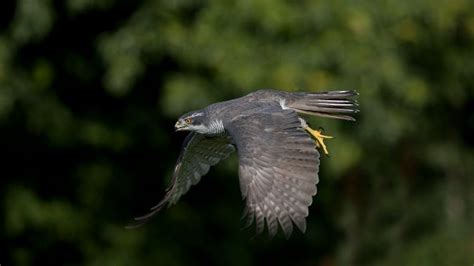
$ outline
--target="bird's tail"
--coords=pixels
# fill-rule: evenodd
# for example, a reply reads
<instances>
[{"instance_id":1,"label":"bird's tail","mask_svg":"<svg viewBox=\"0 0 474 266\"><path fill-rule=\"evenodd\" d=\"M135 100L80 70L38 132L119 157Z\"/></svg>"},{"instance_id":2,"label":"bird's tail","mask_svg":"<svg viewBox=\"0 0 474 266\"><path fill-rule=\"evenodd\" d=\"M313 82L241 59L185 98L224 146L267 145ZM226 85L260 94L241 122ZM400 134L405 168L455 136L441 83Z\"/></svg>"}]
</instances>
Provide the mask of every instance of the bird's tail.
<instances>
[{"instance_id":1,"label":"bird's tail","mask_svg":"<svg viewBox=\"0 0 474 266\"><path fill-rule=\"evenodd\" d=\"M359 112L357 100L351 99L359 94L354 90L350 90L348 91L333 91L314 93L306 93L302 92L296 93L291 93L287 103L286 101L286 106L300 113L302 113L317 116L333 118L346 120L355 121L355 118L351 116L351 115Z\"/></svg>"}]
</instances>

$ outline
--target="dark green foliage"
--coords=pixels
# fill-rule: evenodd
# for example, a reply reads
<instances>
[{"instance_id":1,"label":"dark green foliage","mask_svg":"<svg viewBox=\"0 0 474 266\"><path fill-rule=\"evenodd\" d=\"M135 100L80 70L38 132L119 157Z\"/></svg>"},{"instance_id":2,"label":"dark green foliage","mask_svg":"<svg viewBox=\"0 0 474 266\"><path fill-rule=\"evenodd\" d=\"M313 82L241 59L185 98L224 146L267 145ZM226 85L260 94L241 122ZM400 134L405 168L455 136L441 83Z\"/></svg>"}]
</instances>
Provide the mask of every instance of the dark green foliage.
<instances>
[{"instance_id":1,"label":"dark green foliage","mask_svg":"<svg viewBox=\"0 0 474 266\"><path fill-rule=\"evenodd\" d=\"M0 265L382 265L473 265L474 256L474 2L466 0L364 1L220 1L152 0L132 1L102 0L19 0L2 3L0 10L0 146L3 151L0 184L1 238ZM311 207L306 235L296 234L287 242L281 234L269 241L264 235L253 238L253 229L240 230L244 223L239 220L243 206L240 196L235 156L216 167L174 207L164 211L150 223L137 230L124 230L131 217L142 214L162 197L185 135L172 132L175 119L181 114L217 101L233 98L264 87L295 91L318 91L334 89L358 89L361 112L356 123L312 118L312 125L322 126L336 138L328 143L332 157L322 159L319 192Z\"/></svg>"}]
</instances>

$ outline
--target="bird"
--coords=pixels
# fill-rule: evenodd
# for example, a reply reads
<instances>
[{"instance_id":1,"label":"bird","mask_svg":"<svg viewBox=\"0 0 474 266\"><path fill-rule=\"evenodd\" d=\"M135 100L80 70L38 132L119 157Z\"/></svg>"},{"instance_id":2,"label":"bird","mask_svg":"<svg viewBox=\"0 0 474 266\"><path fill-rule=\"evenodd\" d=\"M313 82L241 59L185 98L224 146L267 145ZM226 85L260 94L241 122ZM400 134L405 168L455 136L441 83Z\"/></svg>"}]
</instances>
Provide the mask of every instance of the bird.
<instances>
[{"instance_id":1,"label":"bird","mask_svg":"<svg viewBox=\"0 0 474 266\"><path fill-rule=\"evenodd\" d=\"M354 114L359 113L357 100L352 99L359 94L354 90L345 90L318 92L288 92L271 89L261 89L239 98L212 104L202 109L186 113L179 118L175 125L175 131L189 131L184 141L173 172L172 178L163 198L158 204L151 208L148 214L138 217L126 228L133 228L143 225L165 207L175 204L192 186L197 184L210 168L237 150L240 189L245 205L243 216L246 220L246 227L255 222L256 234L263 233L266 224L269 234L272 238L281 229L287 239L292 235L294 224L303 234L306 230L306 218L309 213L309 208L317 191L319 180L320 149L325 155L330 154L324 141L333 137L324 134L322 129L312 129L309 124L301 115L317 116L351 121L355 121Z\"/></svg>"}]
</instances>

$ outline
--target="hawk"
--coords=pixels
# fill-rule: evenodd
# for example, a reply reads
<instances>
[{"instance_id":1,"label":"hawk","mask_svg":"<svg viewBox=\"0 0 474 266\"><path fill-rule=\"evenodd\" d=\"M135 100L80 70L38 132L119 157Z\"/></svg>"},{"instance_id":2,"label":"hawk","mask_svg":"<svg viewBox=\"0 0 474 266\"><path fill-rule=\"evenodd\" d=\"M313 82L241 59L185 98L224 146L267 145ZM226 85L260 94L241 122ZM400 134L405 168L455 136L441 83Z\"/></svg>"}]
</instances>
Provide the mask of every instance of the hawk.
<instances>
[{"instance_id":1,"label":"hawk","mask_svg":"<svg viewBox=\"0 0 474 266\"><path fill-rule=\"evenodd\" d=\"M355 121L351 115L358 112L357 103L353 98L359 94L355 91L333 91L314 93L297 92L293 93L267 89L257 91L236 99L212 104L200 110L190 112L181 116L175 125L176 131L190 131L184 142L174 170L171 182L163 199L146 215L135 218L135 223L128 227L135 227L141 225L147 221L164 207L172 205L207 173L211 167L227 157L236 150L238 155L240 188L242 196L246 203L244 213L248 226L255 221L257 234L263 231L266 223L270 237L277 233L279 225L287 238L292 234L294 224L301 232L305 232L308 209L317 190L320 155L317 148L328 154L324 140L333 137L322 134L321 130L313 130L304 119L299 116L301 114Z\"/></svg>"}]
</instances>

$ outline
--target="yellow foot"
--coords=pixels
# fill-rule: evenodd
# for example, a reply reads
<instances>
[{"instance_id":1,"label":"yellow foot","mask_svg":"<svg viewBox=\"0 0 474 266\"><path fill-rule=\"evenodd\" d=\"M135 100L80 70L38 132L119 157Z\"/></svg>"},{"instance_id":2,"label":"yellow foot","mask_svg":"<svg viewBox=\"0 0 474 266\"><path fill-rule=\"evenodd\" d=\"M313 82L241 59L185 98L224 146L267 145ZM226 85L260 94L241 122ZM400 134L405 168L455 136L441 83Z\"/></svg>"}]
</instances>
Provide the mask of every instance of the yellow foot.
<instances>
[{"instance_id":1,"label":"yellow foot","mask_svg":"<svg viewBox=\"0 0 474 266\"><path fill-rule=\"evenodd\" d=\"M326 146L324 142L325 139L331 139L334 137L332 136L324 135L322 134L322 130L315 130L306 125L306 126L304 129L308 131L316 140L316 145L318 148L322 148L323 152L327 155L329 155L329 153Z\"/></svg>"}]
</instances>

